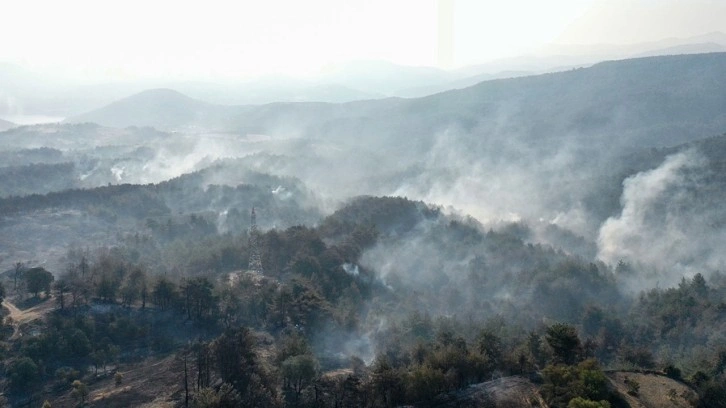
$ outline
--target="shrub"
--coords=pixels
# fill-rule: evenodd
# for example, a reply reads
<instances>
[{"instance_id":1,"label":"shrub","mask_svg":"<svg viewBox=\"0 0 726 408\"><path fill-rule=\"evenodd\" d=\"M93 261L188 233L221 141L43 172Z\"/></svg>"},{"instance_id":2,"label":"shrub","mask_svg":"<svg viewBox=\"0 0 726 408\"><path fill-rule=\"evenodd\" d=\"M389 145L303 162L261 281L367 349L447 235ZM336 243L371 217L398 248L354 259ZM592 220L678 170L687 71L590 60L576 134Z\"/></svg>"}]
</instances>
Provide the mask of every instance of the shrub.
<instances>
[{"instance_id":1,"label":"shrub","mask_svg":"<svg viewBox=\"0 0 726 408\"><path fill-rule=\"evenodd\" d=\"M624 382L627 388L628 388L627 392L629 395L636 396L639 394L640 384L635 380L630 379L629 377L625 377Z\"/></svg>"}]
</instances>

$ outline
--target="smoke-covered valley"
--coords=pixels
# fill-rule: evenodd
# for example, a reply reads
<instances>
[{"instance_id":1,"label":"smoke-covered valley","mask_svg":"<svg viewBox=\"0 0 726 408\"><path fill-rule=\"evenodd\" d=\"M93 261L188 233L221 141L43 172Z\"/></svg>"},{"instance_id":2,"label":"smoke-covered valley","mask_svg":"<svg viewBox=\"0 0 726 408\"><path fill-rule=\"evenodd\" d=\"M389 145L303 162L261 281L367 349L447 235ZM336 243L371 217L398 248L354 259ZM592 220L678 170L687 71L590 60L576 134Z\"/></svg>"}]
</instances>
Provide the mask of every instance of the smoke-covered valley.
<instances>
[{"instance_id":1,"label":"smoke-covered valley","mask_svg":"<svg viewBox=\"0 0 726 408\"><path fill-rule=\"evenodd\" d=\"M454 213L467 214L492 227L512 222L527 224L529 241L550 244L590 260L642 262L659 270L684 267L692 262L711 271L721 268L714 258L700 265L701 256L685 257L693 251L680 246L684 254L679 261L663 260L655 249L638 248L627 229L639 225L636 235L648 248L654 243L643 231L667 238L677 234L695 250L709 251L698 236L706 231L693 225L693 214L656 212L664 216L662 224L656 217L643 218L649 207L668 204L701 212L711 208L706 204L695 210L688 200L707 200L692 175L688 180L665 180L653 175L676 176L667 158L649 153L649 149L665 148L720 134L726 126L723 114L724 53L691 56L663 57L603 63L590 68L540 76L487 82L465 89L413 100L393 99L343 104L276 104L260 106L232 107L205 104L170 91L149 91L70 121L91 120L123 129L88 124L24 126L3 133L6 181L0 191L7 196L127 183L136 184L156 183L220 163L262 173L299 179L315 196L315 201L302 203L328 213L349 198L359 195L403 196L441 206ZM236 186L245 179L225 174L205 183ZM706 178L710 162L704 158L700 165L685 165L693 173ZM661 188L648 199L637 198L637 193ZM152 125L166 130L132 127ZM699 155L697 146L688 157ZM702 227L715 225L712 219Z\"/></svg>"},{"instance_id":2,"label":"smoke-covered valley","mask_svg":"<svg viewBox=\"0 0 726 408\"><path fill-rule=\"evenodd\" d=\"M481 327L513 341L558 321L572 324L603 347L591 353L612 366L623 359L614 350L620 344L647 349L665 363L698 360L724 333L681 333L647 342L653 332L673 330L677 323L665 327L608 320L604 314L642 316L653 311L648 307L673 293L657 290L691 290L704 278L713 288L707 308L723 305L726 232L726 99L726 53L606 61L591 67L541 75L489 81L420 98L391 98L340 103L274 103L263 105L219 105L194 99L172 90L148 90L56 124L17 126L0 132L0 266L8 283L17 265L47 268L57 281L70 282L85 274L84 261L93 273L87 299L115 304L115 293L99 292L107 275L117 287L129 288L132 270L143 270L150 282L178 281L180 292L202 278L214 289L218 308L207 312L201 304L182 307L189 321L204 327L199 338L214 335L210 320L226 327L244 325L281 338L305 337L325 370L341 369L355 356L370 368L381 354L404 365L408 350L449 330L471 343ZM263 271L244 272L252 265L258 239ZM254 207L259 234L250 224L250 212ZM164 311L164 301L155 297L153 303ZM695 373L698 364L684 365Z\"/></svg>"}]
</instances>

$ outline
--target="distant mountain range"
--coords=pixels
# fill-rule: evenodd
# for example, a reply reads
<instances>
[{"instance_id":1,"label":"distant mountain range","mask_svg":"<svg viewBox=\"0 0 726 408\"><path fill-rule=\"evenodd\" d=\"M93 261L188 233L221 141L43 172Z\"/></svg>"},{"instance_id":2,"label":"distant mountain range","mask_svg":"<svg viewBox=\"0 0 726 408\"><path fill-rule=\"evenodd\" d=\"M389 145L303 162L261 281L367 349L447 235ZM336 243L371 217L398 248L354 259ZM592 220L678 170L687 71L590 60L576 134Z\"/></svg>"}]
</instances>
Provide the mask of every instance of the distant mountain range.
<instances>
[{"instance_id":1,"label":"distant mountain range","mask_svg":"<svg viewBox=\"0 0 726 408\"><path fill-rule=\"evenodd\" d=\"M690 44L678 45L658 50L645 52L638 55L638 57L643 57L665 55L671 55L694 54L705 53L726 52L726 45L715 43L700 43L698 44Z\"/></svg>"},{"instance_id":2,"label":"distant mountain range","mask_svg":"<svg viewBox=\"0 0 726 408\"><path fill-rule=\"evenodd\" d=\"M341 140L364 140L372 146L395 145L408 150L430 146L437 134L453 128L485 138L495 133L517 135L532 143L547 145L553 141L586 137L591 146L625 144L640 147L673 145L699 137L720 134L726 127L726 53L643 58L599 63L592 67L535 76L488 81L463 89L449 91L417 99L392 98L336 104L322 103L280 103L257 106L230 106L214 105L190 98L171 90L146 91L85 114L70 118L67 122L93 122L106 126L152 126L167 130L206 129L283 136L303 136Z\"/></svg>"},{"instance_id":3,"label":"distant mountain range","mask_svg":"<svg viewBox=\"0 0 726 408\"><path fill-rule=\"evenodd\" d=\"M293 102L322 101L335 103L384 97L384 95L368 91L362 91L343 85L328 83L320 83L289 78L268 77L250 81L231 83L221 82L150 80L128 81L90 84L47 78L11 64L0 64L0 115L20 116L24 114L63 117L77 115L120 99L149 89L166 88L174 89L190 96L221 104L262 104L283 101Z\"/></svg>"},{"instance_id":4,"label":"distant mountain range","mask_svg":"<svg viewBox=\"0 0 726 408\"><path fill-rule=\"evenodd\" d=\"M85 114L67 119L67 122L91 122L107 126L123 128L129 126L149 126L161 129L177 129L191 127L195 123L204 123L206 127L213 122L213 118L220 115L227 115L231 108L209 104L189 97L174 90L166 89L155 89L146 91L114 102L104 107Z\"/></svg>"},{"instance_id":5,"label":"distant mountain range","mask_svg":"<svg viewBox=\"0 0 726 408\"><path fill-rule=\"evenodd\" d=\"M624 59L645 56L683 54L724 51L722 47L726 47L726 34L719 32L711 32L706 34L685 38L667 38L657 41L629 44L553 44L545 47L540 51L540 55L554 55L569 56L575 58L581 58L586 57L593 61L607 59ZM721 46L714 49L714 45Z\"/></svg>"},{"instance_id":6,"label":"distant mountain range","mask_svg":"<svg viewBox=\"0 0 726 408\"><path fill-rule=\"evenodd\" d=\"M389 97L419 97L473 85L481 81L553 72L589 66L600 61L648 56L726 51L726 35L718 32L682 39L667 39L656 42L626 45L557 45L548 47L533 55L502 59L453 70L443 70L431 67L404 66L382 61L357 61L328 67L318 76L306 79L275 76L239 81L189 81L154 79L101 83L91 83L42 75L12 64L0 64L0 115L15 115L26 114L60 117L74 116L144 90L162 88L174 89L191 97L217 104L238 105L249 105L279 102L322 102L337 103Z\"/></svg>"}]
</instances>

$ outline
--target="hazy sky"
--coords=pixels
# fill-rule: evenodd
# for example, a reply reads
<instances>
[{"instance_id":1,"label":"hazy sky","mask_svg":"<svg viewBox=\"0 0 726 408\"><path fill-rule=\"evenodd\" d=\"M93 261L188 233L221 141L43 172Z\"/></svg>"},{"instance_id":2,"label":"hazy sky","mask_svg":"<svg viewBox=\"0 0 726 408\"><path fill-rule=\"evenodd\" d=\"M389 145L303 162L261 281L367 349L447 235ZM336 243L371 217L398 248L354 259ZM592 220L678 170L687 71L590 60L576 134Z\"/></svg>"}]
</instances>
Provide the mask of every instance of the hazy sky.
<instances>
[{"instance_id":1,"label":"hazy sky","mask_svg":"<svg viewBox=\"0 0 726 408\"><path fill-rule=\"evenodd\" d=\"M383 59L410 65L437 65L439 40L438 1L453 2L450 64L459 66L505 57L535 52L547 43L628 43L697 35L712 31L726 31L726 1L684 0L379 0L239 0L235 1L133 0L3 0L0 17L0 60L34 68L90 77L124 78L137 75L192 78L221 77L235 78L270 73L313 74L326 65L359 59Z\"/></svg>"}]
</instances>

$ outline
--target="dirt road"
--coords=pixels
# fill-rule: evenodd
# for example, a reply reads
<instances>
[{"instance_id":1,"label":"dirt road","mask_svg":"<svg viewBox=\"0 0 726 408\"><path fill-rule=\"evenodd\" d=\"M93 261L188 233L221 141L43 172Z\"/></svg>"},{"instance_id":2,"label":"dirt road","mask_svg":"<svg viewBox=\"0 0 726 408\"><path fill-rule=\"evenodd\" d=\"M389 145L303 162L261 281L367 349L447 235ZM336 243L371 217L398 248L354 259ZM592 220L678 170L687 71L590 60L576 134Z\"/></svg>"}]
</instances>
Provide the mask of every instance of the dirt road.
<instances>
[{"instance_id":1,"label":"dirt road","mask_svg":"<svg viewBox=\"0 0 726 408\"><path fill-rule=\"evenodd\" d=\"M12 319L12 323L14 327L14 331L9 340L14 340L20 337L22 334L19 327L23 324L31 322L39 318L41 315L40 311L43 310L48 309L49 304L48 300L24 311L17 308L17 306L7 300L3 300L2 306L9 310L8 318Z\"/></svg>"}]
</instances>

